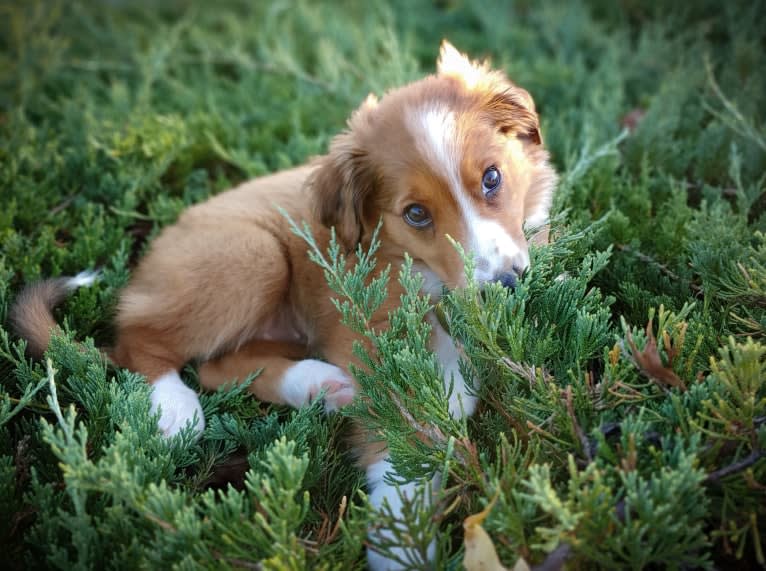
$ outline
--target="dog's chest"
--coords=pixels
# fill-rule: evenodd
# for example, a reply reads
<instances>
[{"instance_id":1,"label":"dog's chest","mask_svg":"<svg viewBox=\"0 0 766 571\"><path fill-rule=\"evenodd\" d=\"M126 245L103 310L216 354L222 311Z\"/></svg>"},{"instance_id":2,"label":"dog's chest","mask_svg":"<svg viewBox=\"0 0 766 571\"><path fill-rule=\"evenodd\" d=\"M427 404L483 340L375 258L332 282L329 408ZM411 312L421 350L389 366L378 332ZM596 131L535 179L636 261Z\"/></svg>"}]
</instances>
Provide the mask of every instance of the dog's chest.
<instances>
[{"instance_id":1,"label":"dog's chest","mask_svg":"<svg viewBox=\"0 0 766 571\"><path fill-rule=\"evenodd\" d=\"M445 390L449 395L449 410L452 418L460 418L464 416L471 416L475 410L478 398L470 392L459 366L461 353L450 336L444 329L436 316L431 312L427 317L432 326L432 349L437 357L443 369ZM450 394L450 384L453 388Z\"/></svg>"}]
</instances>

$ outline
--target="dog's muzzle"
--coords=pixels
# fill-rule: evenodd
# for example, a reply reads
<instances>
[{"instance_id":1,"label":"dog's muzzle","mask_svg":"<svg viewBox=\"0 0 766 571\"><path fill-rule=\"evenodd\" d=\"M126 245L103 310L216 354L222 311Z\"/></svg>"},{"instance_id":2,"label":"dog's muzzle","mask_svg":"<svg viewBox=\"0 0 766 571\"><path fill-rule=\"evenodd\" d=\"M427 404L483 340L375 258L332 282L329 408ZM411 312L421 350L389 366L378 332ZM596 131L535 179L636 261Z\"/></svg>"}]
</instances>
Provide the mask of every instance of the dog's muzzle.
<instances>
[{"instance_id":1,"label":"dog's muzzle","mask_svg":"<svg viewBox=\"0 0 766 571\"><path fill-rule=\"evenodd\" d=\"M491 281L500 283L505 288L513 290L517 287L519 280L525 271L526 270L514 265L513 270L499 273Z\"/></svg>"}]
</instances>

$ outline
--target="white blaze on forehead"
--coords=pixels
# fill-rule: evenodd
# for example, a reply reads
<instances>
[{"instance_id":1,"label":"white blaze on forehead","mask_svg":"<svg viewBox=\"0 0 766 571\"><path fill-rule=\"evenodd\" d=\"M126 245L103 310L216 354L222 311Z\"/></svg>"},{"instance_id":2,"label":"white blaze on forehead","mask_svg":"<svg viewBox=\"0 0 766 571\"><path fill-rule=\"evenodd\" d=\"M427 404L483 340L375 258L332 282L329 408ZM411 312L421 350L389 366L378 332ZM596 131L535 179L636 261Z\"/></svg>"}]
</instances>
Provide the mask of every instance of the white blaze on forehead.
<instances>
[{"instance_id":1,"label":"white blaze on forehead","mask_svg":"<svg viewBox=\"0 0 766 571\"><path fill-rule=\"evenodd\" d=\"M460 166L460 155L458 141L457 125L454 112L442 106L432 106L412 111L408 118L412 133L418 150L434 171L439 173L447 179L451 188L462 188L459 172Z\"/></svg>"},{"instance_id":2,"label":"white blaze on forehead","mask_svg":"<svg viewBox=\"0 0 766 571\"><path fill-rule=\"evenodd\" d=\"M460 177L461 153L460 137L454 112L439 104L411 110L408 121L418 151L434 171L438 173L446 179L450 190L458 205L467 230L465 248L473 253L476 261L475 279L480 282L488 281L515 267L523 269L529 265L528 254L515 243L513 239L503 227L493 220L481 216L471 201Z\"/></svg>"}]
</instances>

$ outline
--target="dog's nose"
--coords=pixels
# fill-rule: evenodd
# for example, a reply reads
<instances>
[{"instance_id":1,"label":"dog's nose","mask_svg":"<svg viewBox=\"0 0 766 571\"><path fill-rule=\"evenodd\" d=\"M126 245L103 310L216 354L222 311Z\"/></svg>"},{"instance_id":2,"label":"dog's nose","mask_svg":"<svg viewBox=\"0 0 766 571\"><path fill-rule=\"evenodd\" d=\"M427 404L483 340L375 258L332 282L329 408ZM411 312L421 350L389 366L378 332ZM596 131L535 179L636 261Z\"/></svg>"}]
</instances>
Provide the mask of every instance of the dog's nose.
<instances>
[{"instance_id":1,"label":"dog's nose","mask_svg":"<svg viewBox=\"0 0 766 571\"><path fill-rule=\"evenodd\" d=\"M503 287L511 289L515 289L517 284L517 280L518 278L516 272L505 272L498 275L495 281L499 282Z\"/></svg>"},{"instance_id":2,"label":"dog's nose","mask_svg":"<svg viewBox=\"0 0 766 571\"><path fill-rule=\"evenodd\" d=\"M524 273L526 269L514 264L511 271L505 271L496 275L494 281L499 282L504 287L512 290L516 288L518 284L518 281Z\"/></svg>"}]
</instances>

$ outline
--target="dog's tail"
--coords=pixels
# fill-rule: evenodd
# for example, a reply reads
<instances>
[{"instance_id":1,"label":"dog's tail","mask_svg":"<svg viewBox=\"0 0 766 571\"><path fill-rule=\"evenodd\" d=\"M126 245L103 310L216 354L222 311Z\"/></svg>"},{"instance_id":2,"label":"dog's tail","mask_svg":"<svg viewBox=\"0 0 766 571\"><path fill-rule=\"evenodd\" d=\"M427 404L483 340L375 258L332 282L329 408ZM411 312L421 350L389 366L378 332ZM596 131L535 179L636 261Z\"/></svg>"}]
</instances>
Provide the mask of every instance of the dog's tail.
<instances>
[{"instance_id":1,"label":"dog's tail","mask_svg":"<svg viewBox=\"0 0 766 571\"><path fill-rule=\"evenodd\" d=\"M99 277L98 273L92 272L83 272L73 277L66 277L50 279L28 285L17 297L9 313L9 321L15 332L28 342L27 350L31 357L38 358L42 357L50 342L53 332L60 332L60 327L55 320L52 311L59 304L73 291L79 287L92 285Z\"/></svg>"}]
</instances>

